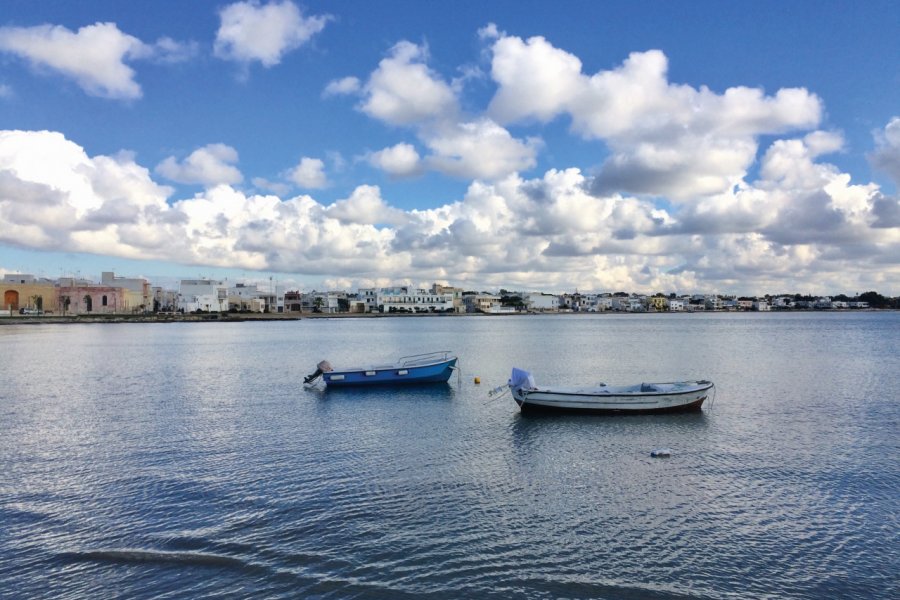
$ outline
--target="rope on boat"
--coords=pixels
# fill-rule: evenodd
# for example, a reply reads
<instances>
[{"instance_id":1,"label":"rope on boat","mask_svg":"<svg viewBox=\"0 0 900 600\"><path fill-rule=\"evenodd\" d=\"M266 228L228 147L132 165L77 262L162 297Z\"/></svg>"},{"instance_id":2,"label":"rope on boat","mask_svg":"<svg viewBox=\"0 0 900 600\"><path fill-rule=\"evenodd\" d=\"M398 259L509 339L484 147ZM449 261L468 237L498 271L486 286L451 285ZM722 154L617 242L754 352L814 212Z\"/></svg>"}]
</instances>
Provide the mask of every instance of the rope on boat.
<instances>
[{"instance_id":1,"label":"rope on boat","mask_svg":"<svg viewBox=\"0 0 900 600\"><path fill-rule=\"evenodd\" d=\"M510 392L509 384L504 384L489 390L488 395L489 399L502 398L505 394Z\"/></svg>"},{"instance_id":2,"label":"rope on boat","mask_svg":"<svg viewBox=\"0 0 900 600\"><path fill-rule=\"evenodd\" d=\"M712 389L712 397L709 403L708 404L708 410L710 410L711 411L714 407L714 405L717 393L717 389L715 385L716 384L713 384Z\"/></svg>"},{"instance_id":3,"label":"rope on boat","mask_svg":"<svg viewBox=\"0 0 900 600\"><path fill-rule=\"evenodd\" d=\"M461 386L461 368L459 365L459 361L457 357L457 361L456 365L450 367L452 371L456 371L457 375L457 387L460 388Z\"/></svg>"}]
</instances>

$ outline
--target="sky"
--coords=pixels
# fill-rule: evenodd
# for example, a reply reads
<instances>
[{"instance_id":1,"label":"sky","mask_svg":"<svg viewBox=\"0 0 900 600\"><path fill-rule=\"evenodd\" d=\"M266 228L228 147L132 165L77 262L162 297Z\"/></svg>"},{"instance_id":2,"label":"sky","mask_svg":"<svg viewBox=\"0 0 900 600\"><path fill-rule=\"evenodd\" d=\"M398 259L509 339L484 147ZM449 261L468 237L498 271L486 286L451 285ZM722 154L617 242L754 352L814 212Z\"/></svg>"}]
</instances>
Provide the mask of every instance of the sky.
<instances>
[{"instance_id":1,"label":"sky","mask_svg":"<svg viewBox=\"0 0 900 600\"><path fill-rule=\"evenodd\" d=\"M172 286L181 278L209 277L249 282L276 281L288 288L305 290L444 283L477 290L715 293L900 294L900 2L845 2L455 1L227 2L159 0L153 2L5 0L0 11L0 272L98 278L102 270Z\"/></svg>"}]
</instances>

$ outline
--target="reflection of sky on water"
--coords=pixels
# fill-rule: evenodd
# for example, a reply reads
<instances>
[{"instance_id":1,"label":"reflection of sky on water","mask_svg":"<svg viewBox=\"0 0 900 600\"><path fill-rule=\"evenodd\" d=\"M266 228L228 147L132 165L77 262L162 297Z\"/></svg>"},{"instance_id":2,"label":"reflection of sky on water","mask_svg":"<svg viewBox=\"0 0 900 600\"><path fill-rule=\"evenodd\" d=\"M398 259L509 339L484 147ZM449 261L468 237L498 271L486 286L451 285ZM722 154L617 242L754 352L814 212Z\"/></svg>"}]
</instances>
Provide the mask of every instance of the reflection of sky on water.
<instances>
[{"instance_id":1,"label":"reflection of sky on water","mask_svg":"<svg viewBox=\"0 0 900 600\"><path fill-rule=\"evenodd\" d=\"M660 315L306 320L287 323L232 323L3 326L0 335L11 351L0 365L0 419L0 517L8 526L0 540L0 593L24 586L49 592L52 570L54 593L84 595L88 580L130 597L189 588L201 595L237 589L278 597L322 593L319 582L329 580L341 596L362 589L388 590L388 595L498 596L600 597L622 593L746 594L806 597L864 595L886 589L897 570L897 531L889 527L900 488L896 426L900 412L900 313L820 314L791 315ZM625 383L707 377L718 384L714 410L697 414L632 416L522 415L509 395L489 399L487 391L505 382L512 366L529 369L541 384ZM302 380L322 358L340 365L381 359L446 348L459 355L462 373L447 384L404 388L303 389ZM61 559L61 552L90 557L123 548L235 559L258 570L253 578L226 568L213 577L169 564ZM672 448L671 459L651 459L651 449Z\"/></svg>"}]
</instances>

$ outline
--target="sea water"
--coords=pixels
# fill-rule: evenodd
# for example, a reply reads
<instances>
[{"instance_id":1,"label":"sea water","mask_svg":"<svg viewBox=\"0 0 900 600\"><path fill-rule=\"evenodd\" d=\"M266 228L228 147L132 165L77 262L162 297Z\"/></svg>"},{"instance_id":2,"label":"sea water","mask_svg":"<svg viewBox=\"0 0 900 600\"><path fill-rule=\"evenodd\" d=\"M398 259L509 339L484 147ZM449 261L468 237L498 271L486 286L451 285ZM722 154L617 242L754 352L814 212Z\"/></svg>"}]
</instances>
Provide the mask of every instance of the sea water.
<instances>
[{"instance_id":1,"label":"sea water","mask_svg":"<svg viewBox=\"0 0 900 600\"><path fill-rule=\"evenodd\" d=\"M581 315L306 319L288 322L43 325L0 326L0 597L18 598L896 598L900 593L900 312L845 313ZM522 415L509 395L489 397L488 390L505 382L513 366L530 370L539 384L571 385L711 378L716 384L715 402L701 413L618 417ZM447 385L375 389L303 389L302 380L324 358L336 366L376 362L439 349L457 353L461 368ZM669 458L650 457L657 447L672 450Z\"/></svg>"}]
</instances>

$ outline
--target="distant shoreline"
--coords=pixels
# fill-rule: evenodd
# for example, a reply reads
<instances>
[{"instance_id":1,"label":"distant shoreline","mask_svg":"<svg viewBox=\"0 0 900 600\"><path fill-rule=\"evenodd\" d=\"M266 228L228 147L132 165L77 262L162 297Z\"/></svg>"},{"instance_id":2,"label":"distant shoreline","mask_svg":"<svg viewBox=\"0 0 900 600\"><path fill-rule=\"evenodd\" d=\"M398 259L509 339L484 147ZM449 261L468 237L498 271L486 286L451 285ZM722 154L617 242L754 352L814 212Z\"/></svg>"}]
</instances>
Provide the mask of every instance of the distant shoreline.
<instances>
[{"instance_id":1,"label":"distant shoreline","mask_svg":"<svg viewBox=\"0 0 900 600\"><path fill-rule=\"evenodd\" d=\"M44 315L17 315L0 317L0 325L80 324L97 323L103 324L124 323L215 323L297 321L308 319L351 319L388 318L468 318L548 315L553 316L581 316L598 315L615 316L638 315L663 315L746 314L758 311L679 311L635 312L619 311L585 312L566 311L562 312L471 313L307 313L243 314L227 313L160 315ZM825 310L795 310L763 311L780 314L844 314L882 312L897 312L898 309L887 308L883 309L867 308L869 309Z\"/></svg>"}]
</instances>

